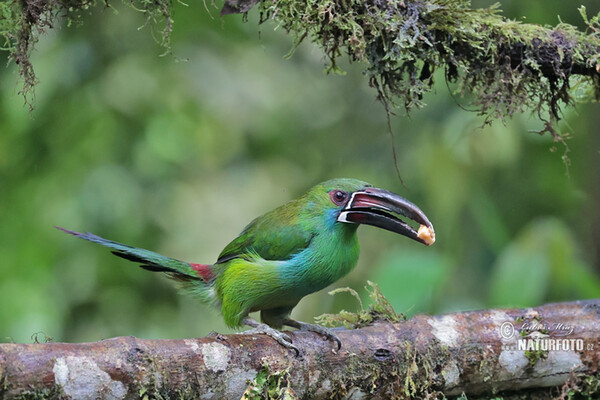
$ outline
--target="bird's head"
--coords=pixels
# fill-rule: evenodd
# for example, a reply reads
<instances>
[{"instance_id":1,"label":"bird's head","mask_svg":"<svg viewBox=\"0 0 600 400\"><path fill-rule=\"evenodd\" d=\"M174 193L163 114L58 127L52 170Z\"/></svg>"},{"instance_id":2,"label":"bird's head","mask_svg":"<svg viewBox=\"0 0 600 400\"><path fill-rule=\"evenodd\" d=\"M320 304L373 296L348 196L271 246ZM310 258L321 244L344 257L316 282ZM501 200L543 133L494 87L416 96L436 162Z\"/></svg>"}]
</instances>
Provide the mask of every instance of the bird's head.
<instances>
[{"instance_id":1,"label":"bird's head","mask_svg":"<svg viewBox=\"0 0 600 400\"><path fill-rule=\"evenodd\" d=\"M433 226L425 214L414 204L396 194L383 189L376 188L365 182L354 179L333 179L314 186L306 195L310 197L315 208L313 211L320 210L333 218L333 224L349 224L349 226L356 227L360 224L371 225L400 234L427 245L433 244L435 240L435 235ZM420 224L419 228L415 229L400 219L400 215Z\"/></svg>"}]
</instances>

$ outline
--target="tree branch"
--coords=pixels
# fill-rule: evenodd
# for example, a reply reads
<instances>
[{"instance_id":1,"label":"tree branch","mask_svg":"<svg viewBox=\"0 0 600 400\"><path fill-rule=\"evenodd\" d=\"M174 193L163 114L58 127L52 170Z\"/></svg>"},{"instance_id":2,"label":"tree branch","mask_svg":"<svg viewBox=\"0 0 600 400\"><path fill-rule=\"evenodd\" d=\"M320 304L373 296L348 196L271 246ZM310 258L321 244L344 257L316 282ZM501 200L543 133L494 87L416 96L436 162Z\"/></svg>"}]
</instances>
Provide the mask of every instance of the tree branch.
<instances>
[{"instance_id":1,"label":"tree branch","mask_svg":"<svg viewBox=\"0 0 600 400\"><path fill-rule=\"evenodd\" d=\"M465 312L432 317L423 315L398 323L380 322L358 329L337 331L344 347L337 353L332 345L314 333L294 332L290 334L303 353L298 358L265 335L242 334L179 340L151 340L123 337L91 343L0 344L0 398L7 400L19 398L115 399L132 398L191 398L238 399L245 393L244 400L268 394L273 398L300 398L323 399L336 398L359 392L374 398L401 398L430 396L440 392L448 396L466 394L470 396L503 391L534 390L545 395L558 395L567 390L598 390L597 371L600 358L600 299L545 305L537 308ZM525 351L514 348L520 343L535 343L536 338L542 341L542 349ZM559 350L542 350L551 346L564 346Z\"/></svg>"}]
</instances>

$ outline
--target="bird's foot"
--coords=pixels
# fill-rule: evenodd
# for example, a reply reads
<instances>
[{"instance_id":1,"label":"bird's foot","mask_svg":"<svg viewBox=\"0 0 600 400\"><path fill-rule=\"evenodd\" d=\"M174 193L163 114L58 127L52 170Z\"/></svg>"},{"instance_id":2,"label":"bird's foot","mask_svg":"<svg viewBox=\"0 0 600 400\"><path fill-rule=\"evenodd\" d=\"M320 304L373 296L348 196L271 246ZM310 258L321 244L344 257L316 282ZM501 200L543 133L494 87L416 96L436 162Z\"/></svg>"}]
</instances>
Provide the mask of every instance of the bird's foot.
<instances>
[{"instance_id":1,"label":"bird's foot","mask_svg":"<svg viewBox=\"0 0 600 400\"><path fill-rule=\"evenodd\" d=\"M300 350L292 344L291 338L286 334L268 326L267 324L261 323L251 318L244 318L243 323L254 328L244 333L250 333L265 334L271 337L281 345L289 349L294 350L297 357L300 353Z\"/></svg>"},{"instance_id":2,"label":"bird's foot","mask_svg":"<svg viewBox=\"0 0 600 400\"><path fill-rule=\"evenodd\" d=\"M337 346L337 350L341 350L341 341L338 336L334 334L331 330L320 325L307 323L290 319L284 319L283 324L300 330L301 331L308 331L317 333L324 336L331 341L336 342Z\"/></svg>"}]
</instances>

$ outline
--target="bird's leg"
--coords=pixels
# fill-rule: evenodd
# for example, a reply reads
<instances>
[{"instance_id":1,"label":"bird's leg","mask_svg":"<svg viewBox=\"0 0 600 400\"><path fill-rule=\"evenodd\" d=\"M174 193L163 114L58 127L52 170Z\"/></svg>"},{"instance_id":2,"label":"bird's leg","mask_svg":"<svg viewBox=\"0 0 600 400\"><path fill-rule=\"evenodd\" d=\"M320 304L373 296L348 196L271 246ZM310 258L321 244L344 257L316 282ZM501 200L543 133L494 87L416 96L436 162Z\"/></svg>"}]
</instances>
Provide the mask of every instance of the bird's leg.
<instances>
[{"instance_id":1,"label":"bird's leg","mask_svg":"<svg viewBox=\"0 0 600 400\"><path fill-rule=\"evenodd\" d=\"M242 321L244 324L253 328L247 332L254 333L260 333L265 334L269 336L278 342L278 343L287 348L295 351L297 356L301 353L298 348L292 344L291 338L286 334L268 326L267 324L261 323L249 317L245 317Z\"/></svg>"},{"instance_id":2,"label":"bird's leg","mask_svg":"<svg viewBox=\"0 0 600 400\"><path fill-rule=\"evenodd\" d=\"M324 336L329 340L337 342L338 351L341 347L341 340L329 329L319 325L315 324L311 324L295 320L288 318L283 319L283 324L303 331L309 331L317 333Z\"/></svg>"}]
</instances>

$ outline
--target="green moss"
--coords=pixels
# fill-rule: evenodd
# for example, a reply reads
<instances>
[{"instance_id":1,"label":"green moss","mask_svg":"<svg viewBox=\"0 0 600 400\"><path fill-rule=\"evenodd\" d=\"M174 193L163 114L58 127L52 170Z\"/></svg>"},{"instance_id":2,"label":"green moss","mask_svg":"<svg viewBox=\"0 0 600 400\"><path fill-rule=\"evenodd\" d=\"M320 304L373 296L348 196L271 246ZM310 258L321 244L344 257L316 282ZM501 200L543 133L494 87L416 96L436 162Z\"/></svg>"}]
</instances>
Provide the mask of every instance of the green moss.
<instances>
[{"instance_id":1,"label":"green moss","mask_svg":"<svg viewBox=\"0 0 600 400\"><path fill-rule=\"evenodd\" d=\"M443 398L442 394L433 387L439 384L439 371L448 363L452 356L451 352L447 348L441 347L427 350L426 354L419 353L415 349L413 343L405 341L396 348L381 351L385 358L376 363L365 361L364 357L350 355L346 361L344 379L337 382L331 382L332 390L331 398L345 398L353 392L353 388L360 388L364 393L373 394L385 393L386 398L395 399L420 398ZM404 315L396 312L375 283L368 281L367 291L373 302L366 310L355 290L348 288L335 289L329 294L337 294L341 292L348 292L356 298L360 305L360 311L355 313L342 311L338 314L325 314L317 317L317 323L331 325L343 325L349 328L358 328L372 323L379 320L398 322L406 319Z\"/></svg>"},{"instance_id":2,"label":"green moss","mask_svg":"<svg viewBox=\"0 0 600 400\"><path fill-rule=\"evenodd\" d=\"M294 37L294 50L302 41L309 39L320 46L329 61L328 71L341 72L337 62L341 56L366 64L366 74L389 114L391 107L401 105L407 110L424 105L423 96L433 88L434 73L441 69L446 80L453 85L453 92L466 97L489 122L493 119L509 117L518 112L533 110L545 124L540 133L550 132L557 142L565 143L564 138L556 132L555 125L560 117L560 107L574 100L600 99L600 15L589 18L584 7L579 10L588 28L586 32L580 32L574 27L563 23L551 28L509 20L501 16L497 5L488 8L472 9L470 0L392 0L367 2L360 0L276 0L260 2L261 19L270 16ZM19 66L23 84L22 93L27 97L37 79L28 57L40 32L51 27L57 16L64 16L70 21L99 0L6 0L0 3L0 34L4 40L3 46ZM157 40L169 51L169 39L172 26L169 0L123 0L135 9L145 14L149 25L165 24ZM107 7L110 0L102 0Z\"/></svg>"},{"instance_id":3,"label":"green moss","mask_svg":"<svg viewBox=\"0 0 600 400\"><path fill-rule=\"evenodd\" d=\"M25 391L20 393L12 399L19 400L31 400L54 399L67 399L67 397L62 389L59 385L54 385L49 389L35 390Z\"/></svg>"},{"instance_id":4,"label":"green moss","mask_svg":"<svg viewBox=\"0 0 600 400\"><path fill-rule=\"evenodd\" d=\"M14 61L18 66L20 76L23 82L21 91L19 93L23 95L27 104L32 105L31 99L32 89L37 82L33 66L29 59L31 52L41 33L53 27L59 17L67 20L67 24L77 21L82 12L88 10L98 2L97 0L5 0L0 3L0 36L3 40L2 49L10 52L9 61ZM165 26L157 40L170 52L169 41L172 21L169 14L170 0L122 0L127 4L147 16L147 24L155 26L164 22ZM109 0L103 0L102 4L109 7Z\"/></svg>"},{"instance_id":5,"label":"green moss","mask_svg":"<svg viewBox=\"0 0 600 400\"><path fill-rule=\"evenodd\" d=\"M377 284L367 280L368 285L366 288L372 301L368 309L364 309L362 302L358 294L352 288L339 288L328 293L334 295L343 292L348 292L354 296L358 300L361 310L355 313L342 310L337 314L322 314L315 319L318 324L329 326L337 326L342 325L348 328L359 328L370 324L378 320L383 320L391 322L398 322L406 319L405 315L395 311L392 306L382 293Z\"/></svg>"},{"instance_id":6,"label":"green moss","mask_svg":"<svg viewBox=\"0 0 600 400\"><path fill-rule=\"evenodd\" d=\"M322 380L327 378L330 388L329 398L340 399L356 396L361 392L368 398L405 399L413 398L424 399L444 398L442 393L432 387L440 383L434 381L434 368L440 368L447 361L449 356L444 351L423 355L416 352L412 343L406 341L398 346L394 351L395 355L375 363L365 358L364 355L349 354L345 361L343 377L332 381L331 376L323 376Z\"/></svg>"},{"instance_id":7,"label":"green moss","mask_svg":"<svg viewBox=\"0 0 600 400\"><path fill-rule=\"evenodd\" d=\"M600 378L598 372L588 375L584 374L574 375L562 386L562 399L575 400L594 400L600 398Z\"/></svg>"},{"instance_id":8,"label":"green moss","mask_svg":"<svg viewBox=\"0 0 600 400\"><path fill-rule=\"evenodd\" d=\"M542 359L546 359L548 356L548 351L540 350L542 349L539 349L535 350L526 350L525 352L525 356L529 361L529 365L530 367L534 367L537 363L538 361Z\"/></svg>"},{"instance_id":9,"label":"green moss","mask_svg":"<svg viewBox=\"0 0 600 400\"><path fill-rule=\"evenodd\" d=\"M551 332L544 326L543 320L539 315L532 318L525 318L521 316L515 320L522 324L518 334L523 338L532 338L538 334L547 335ZM531 350L525 350L524 354L529 361L529 366L534 367L539 360L548 358L548 352L541 349L533 349Z\"/></svg>"},{"instance_id":10,"label":"green moss","mask_svg":"<svg viewBox=\"0 0 600 400\"><path fill-rule=\"evenodd\" d=\"M289 369L274 372L270 371L269 365L265 363L254 379L250 383L241 398L241 400L260 400L264 399L268 400L272 399L285 400L295 400L297 397L289 385Z\"/></svg>"},{"instance_id":11,"label":"green moss","mask_svg":"<svg viewBox=\"0 0 600 400\"><path fill-rule=\"evenodd\" d=\"M366 2L361 0L278 0L260 2L262 11L294 36L294 47L307 38L321 47L328 59L330 71L339 71L337 60L345 54L350 60L366 63L369 80L387 109L399 103L407 110L424 105L422 96L433 88L433 77L436 70L443 69L446 81L454 83L456 93L467 96L487 121L511 116L516 112L534 109L546 124L544 131L557 135L553 128L560 115L560 105L572 101L568 90L572 84L587 86L600 99L600 69L596 71L599 59L600 40L599 17L589 19L583 14L590 28L587 32L579 32L575 27L560 23L555 29L509 20L501 16L497 5L488 8L472 9L469 0L395 0Z\"/></svg>"}]
</instances>

